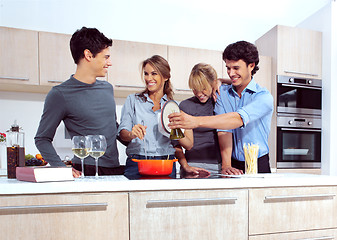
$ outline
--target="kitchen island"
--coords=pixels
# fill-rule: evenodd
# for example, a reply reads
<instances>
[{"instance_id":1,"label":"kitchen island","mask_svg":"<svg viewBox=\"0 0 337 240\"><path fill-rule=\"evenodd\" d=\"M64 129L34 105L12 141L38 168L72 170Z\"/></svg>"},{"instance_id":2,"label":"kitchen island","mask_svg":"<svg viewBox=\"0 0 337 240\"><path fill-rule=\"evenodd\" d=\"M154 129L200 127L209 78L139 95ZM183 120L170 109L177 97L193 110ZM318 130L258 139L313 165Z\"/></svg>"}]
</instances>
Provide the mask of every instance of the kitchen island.
<instances>
[{"instance_id":1,"label":"kitchen island","mask_svg":"<svg viewBox=\"0 0 337 240\"><path fill-rule=\"evenodd\" d=\"M264 174L253 178L181 179L173 179L129 180L123 176L108 176L97 179L93 177L66 182L36 183L22 182L12 179L0 178L0 214L2 239L71 239L96 239L147 239L240 239L260 240L305 239L337 239L337 177L331 176L300 174Z\"/></svg>"}]
</instances>

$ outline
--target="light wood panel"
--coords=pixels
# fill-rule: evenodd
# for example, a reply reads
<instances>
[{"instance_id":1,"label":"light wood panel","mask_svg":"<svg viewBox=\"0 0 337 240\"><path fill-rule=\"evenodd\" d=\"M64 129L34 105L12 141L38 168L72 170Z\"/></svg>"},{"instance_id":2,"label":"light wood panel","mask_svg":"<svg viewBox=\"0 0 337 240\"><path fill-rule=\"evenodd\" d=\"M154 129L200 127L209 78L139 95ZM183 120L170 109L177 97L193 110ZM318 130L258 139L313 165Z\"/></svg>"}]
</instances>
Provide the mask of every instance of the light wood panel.
<instances>
[{"instance_id":1,"label":"light wood panel","mask_svg":"<svg viewBox=\"0 0 337 240\"><path fill-rule=\"evenodd\" d=\"M141 66L141 62L150 57L154 55L159 55L167 60L167 45L162 45L146 43L127 41L117 40L113 40L113 45L111 49L111 57L112 65L109 69L108 76L108 81L114 85L115 91L122 90L122 91L139 92L144 89L145 85L142 79Z\"/></svg>"},{"instance_id":2,"label":"light wood panel","mask_svg":"<svg viewBox=\"0 0 337 240\"><path fill-rule=\"evenodd\" d=\"M44 85L51 86L57 85L70 78L70 75L75 73L76 69L76 65L73 60L70 50L70 41L71 35L46 32L39 32L39 61L40 81L40 85Z\"/></svg>"},{"instance_id":3,"label":"light wood panel","mask_svg":"<svg viewBox=\"0 0 337 240\"><path fill-rule=\"evenodd\" d=\"M182 239L186 240L205 239L238 239L243 240L248 239L248 225L247 190L233 190L220 191L214 190L212 191L181 191L177 192L173 191L140 193L130 193L130 240L155 240L159 239L163 240ZM228 200L227 202L222 198L233 198L238 200Z\"/></svg>"},{"instance_id":4,"label":"light wood panel","mask_svg":"<svg viewBox=\"0 0 337 240\"><path fill-rule=\"evenodd\" d=\"M18 240L29 239L42 239L46 240L51 239L63 240L72 239L84 240L101 239L115 239L128 240L128 197L127 193L113 193L109 194L73 194L51 195L20 196L2 197L0 199L0 225L1 239L14 239ZM10 206L13 208L6 210L1 208ZM90 206L90 204L99 204L96 206ZM39 209L35 206L43 206ZM21 206L21 209L15 207Z\"/></svg>"},{"instance_id":5,"label":"light wood panel","mask_svg":"<svg viewBox=\"0 0 337 240\"><path fill-rule=\"evenodd\" d=\"M297 188L283 188L255 189L249 190L249 235L276 233L280 232L299 231L320 229L337 227L337 201L336 199L337 187L299 187Z\"/></svg>"},{"instance_id":6,"label":"light wood panel","mask_svg":"<svg viewBox=\"0 0 337 240\"><path fill-rule=\"evenodd\" d=\"M193 66L199 63L203 63L210 64L216 71L219 77L223 77L222 68L222 52L220 51L182 47L172 46L168 46L168 57L171 68L171 72L173 84L176 93L179 94L179 92L189 92L192 96L192 93L188 85L189 76Z\"/></svg>"},{"instance_id":7,"label":"light wood panel","mask_svg":"<svg viewBox=\"0 0 337 240\"><path fill-rule=\"evenodd\" d=\"M38 62L38 34L36 31L32 31L12 28L0 27L0 57L1 55L0 64L0 84L19 84L20 86L25 85L39 85Z\"/></svg>"}]
</instances>

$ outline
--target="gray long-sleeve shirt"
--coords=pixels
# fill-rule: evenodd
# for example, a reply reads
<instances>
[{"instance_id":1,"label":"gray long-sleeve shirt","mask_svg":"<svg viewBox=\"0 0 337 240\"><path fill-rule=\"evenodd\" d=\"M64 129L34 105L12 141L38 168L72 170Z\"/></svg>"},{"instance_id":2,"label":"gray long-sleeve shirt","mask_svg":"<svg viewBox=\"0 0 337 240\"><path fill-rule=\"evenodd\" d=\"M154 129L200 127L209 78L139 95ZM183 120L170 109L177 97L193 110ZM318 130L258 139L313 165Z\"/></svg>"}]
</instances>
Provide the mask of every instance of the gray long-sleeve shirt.
<instances>
[{"instance_id":1,"label":"gray long-sleeve shirt","mask_svg":"<svg viewBox=\"0 0 337 240\"><path fill-rule=\"evenodd\" d=\"M107 142L107 149L105 153L99 160L99 165L105 167L119 167L119 159L116 138L118 125L116 121L116 106L114 98L114 94L112 85L105 81L98 80L92 84L87 84L79 81L71 76L70 79L57 86L53 87L46 97L44 108L40 123L35 139L36 146L46 161L52 166L64 166L60 158L57 154L52 144L55 132L61 121L63 121L71 137L78 135L105 135ZM84 160L85 164L95 165L94 159L89 156ZM72 161L76 163L80 163L80 159L74 156Z\"/></svg>"}]
</instances>

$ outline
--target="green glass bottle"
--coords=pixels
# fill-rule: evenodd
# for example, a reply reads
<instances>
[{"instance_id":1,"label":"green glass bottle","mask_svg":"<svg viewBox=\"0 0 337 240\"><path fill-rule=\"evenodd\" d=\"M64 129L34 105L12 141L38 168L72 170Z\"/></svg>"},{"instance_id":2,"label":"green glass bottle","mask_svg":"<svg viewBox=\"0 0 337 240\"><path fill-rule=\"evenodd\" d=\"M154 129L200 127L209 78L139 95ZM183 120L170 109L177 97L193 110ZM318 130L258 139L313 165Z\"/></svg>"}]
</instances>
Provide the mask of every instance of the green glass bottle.
<instances>
[{"instance_id":1,"label":"green glass bottle","mask_svg":"<svg viewBox=\"0 0 337 240\"><path fill-rule=\"evenodd\" d=\"M185 136L180 128L176 128L178 129L171 129L170 135L170 139L173 140L177 140L185 137Z\"/></svg>"}]
</instances>

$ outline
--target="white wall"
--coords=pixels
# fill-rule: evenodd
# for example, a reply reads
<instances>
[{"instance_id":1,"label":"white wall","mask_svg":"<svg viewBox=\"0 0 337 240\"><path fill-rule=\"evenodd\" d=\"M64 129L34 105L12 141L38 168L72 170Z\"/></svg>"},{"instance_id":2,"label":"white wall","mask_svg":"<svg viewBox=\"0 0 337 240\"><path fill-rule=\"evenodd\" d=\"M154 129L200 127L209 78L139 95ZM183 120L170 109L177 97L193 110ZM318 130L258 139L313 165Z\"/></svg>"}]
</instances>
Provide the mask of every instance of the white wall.
<instances>
[{"instance_id":1,"label":"white wall","mask_svg":"<svg viewBox=\"0 0 337 240\"><path fill-rule=\"evenodd\" d=\"M337 4L335 1L331 1L331 3L298 25L298 27L307 28L323 32L322 53L322 70L323 74L322 85L323 90L322 105L322 174L337 175L337 150L336 146L337 130L337 110L336 106L337 100L337 96L336 92L337 88L337 43Z\"/></svg>"}]
</instances>

